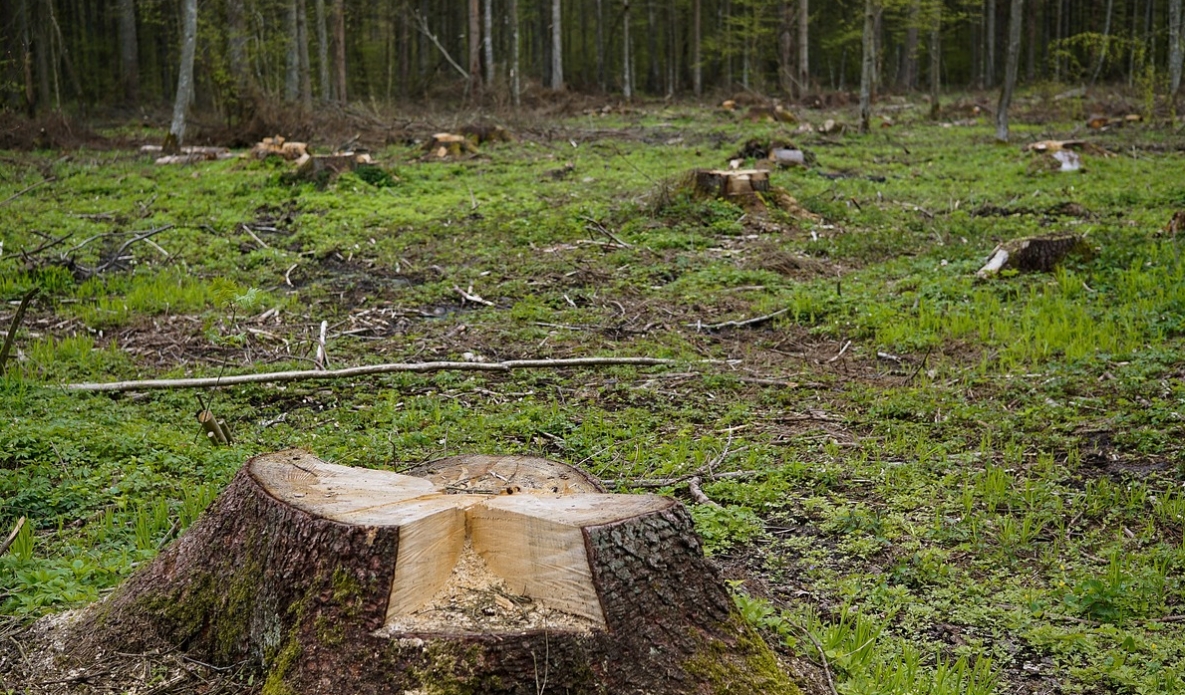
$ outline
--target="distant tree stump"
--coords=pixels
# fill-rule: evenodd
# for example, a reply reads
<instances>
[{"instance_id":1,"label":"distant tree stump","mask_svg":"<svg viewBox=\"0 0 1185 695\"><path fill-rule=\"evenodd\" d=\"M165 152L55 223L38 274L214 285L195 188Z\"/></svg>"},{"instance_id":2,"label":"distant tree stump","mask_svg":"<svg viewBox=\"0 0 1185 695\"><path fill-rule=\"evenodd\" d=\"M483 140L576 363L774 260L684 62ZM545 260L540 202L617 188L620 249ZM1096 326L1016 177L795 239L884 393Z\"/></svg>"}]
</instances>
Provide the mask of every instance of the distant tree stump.
<instances>
[{"instance_id":1,"label":"distant tree stump","mask_svg":"<svg viewBox=\"0 0 1185 695\"><path fill-rule=\"evenodd\" d=\"M659 496L604 494L594 479L566 465L530 457L457 457L428 465L415 476L328 464L298 449L252 458L218 499L186 533L71 627L72 654L176 648L199 660L218 665L252 663L263 673L265 694L556 693L585 694L798 693L763 642L742 622L718 577L703 556L688 513L677 501Z\"/></svg>"},{"instance_id":2,"label":"distant tree stump","mask_svg":"<svg viewBox=\"0 0 1185 695\"><path fill-rule=\"evenodd\" d=\"M1053 269L1068 256L1074 254L1090 258L1095 251L1083 237L1075 234L1054 234L1042 236L1015 239L996 247L983 267L976 274L981 279L990 277L1006 269L1047 272Z\"/></svg>"},{"instance_id":3,"label":"distant tree stump","mask_svg":"<svg viewBox=\"0 0 1185 695\"><path fill-rule=\"evenodd\" d=\"M456 158L466 154L475 154L479 153L474 141L464 135L448 133L436 133L423 149L430 155L442 159L450 157Z\"/></svg>"},{"instance_id":4,"label":"distant tree stump","mask_svg":"<svg viewBox=\"0 0 1185 695\"><path fill-rule=\"evenodd\" d=\"M753 169L745 170L696 170L692 176L692 184L695 195L699 197L722 198L741 196L770 190L769 171Z\"/></svg>"}]
</instances>

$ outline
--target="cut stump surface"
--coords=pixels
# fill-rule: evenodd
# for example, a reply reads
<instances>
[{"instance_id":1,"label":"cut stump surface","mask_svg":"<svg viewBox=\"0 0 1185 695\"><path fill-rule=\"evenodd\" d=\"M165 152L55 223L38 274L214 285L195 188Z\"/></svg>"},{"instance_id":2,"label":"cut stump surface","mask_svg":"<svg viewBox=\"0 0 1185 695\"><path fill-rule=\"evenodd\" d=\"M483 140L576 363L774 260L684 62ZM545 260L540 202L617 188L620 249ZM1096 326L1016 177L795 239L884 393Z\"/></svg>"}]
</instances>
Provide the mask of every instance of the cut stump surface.
<instances>
[{"instance_id":1,"label":"cut stump surface","mask_svg":"<svg viewBox=\"0 0 1185 695\"><path fill-rule=\"evenodd\" d=\"M595 479L564 464L528 457L459 456L428 464L408 475L328 464L303 451L290 450L252 458L194 526L105 601L89 609L62 640L76 659L100 659L104 650L178 649L203 662L225 665L254 662L274 693L536 693L545 674L549 693L799 693L763 642L740 619L714 568L705 560L687 512L677 501L662 496L605 494Z\"/></svg>"}]
</instances>

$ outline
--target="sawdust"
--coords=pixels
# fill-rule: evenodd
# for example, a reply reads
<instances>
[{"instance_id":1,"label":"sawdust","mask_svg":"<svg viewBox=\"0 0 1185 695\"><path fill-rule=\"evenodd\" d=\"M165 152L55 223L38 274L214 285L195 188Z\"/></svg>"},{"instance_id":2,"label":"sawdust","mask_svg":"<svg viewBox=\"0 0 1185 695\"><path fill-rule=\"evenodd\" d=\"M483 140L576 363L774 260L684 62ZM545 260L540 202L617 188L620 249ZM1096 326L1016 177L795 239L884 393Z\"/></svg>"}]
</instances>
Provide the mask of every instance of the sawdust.
<instances>
[{"instance_id":1,"label":"sawdust","mask_svg":"<svg viewBox=\"0 0 1185 695\"><path fill-rule=\"evenodd\" d=\"M467 540L449 579L428 603L411 613L394 617L374 635L389 638L402 634L445 633L477 633L543 631L588 633L599 627L592 620L549 607L529 596L515 594L509 591L504 581L492 573L484 559L474 549Z\"/></svg>"}]
</instances>

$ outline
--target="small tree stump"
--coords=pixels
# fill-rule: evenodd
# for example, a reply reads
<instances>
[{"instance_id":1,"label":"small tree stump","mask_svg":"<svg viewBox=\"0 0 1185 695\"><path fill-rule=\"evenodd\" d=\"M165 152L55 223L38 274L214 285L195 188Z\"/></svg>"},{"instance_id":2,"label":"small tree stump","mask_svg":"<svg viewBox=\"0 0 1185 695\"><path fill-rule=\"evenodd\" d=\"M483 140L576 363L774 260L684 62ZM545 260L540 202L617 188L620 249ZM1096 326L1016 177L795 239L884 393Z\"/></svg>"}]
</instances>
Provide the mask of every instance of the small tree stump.
<instances>
[{"instance_id":1,"label":"small tree stump","mask_svg":"<svg viewBox=\"0 0 1185 695\"><path fill-rule=\"evenodd\" d=\"M770 191L768 171L753 169L746 170L696 170L693 174L692 183L695 195L700 197L725 198Z\"/></svg>"},{"instance_id":2,"label":"small tree stump","mask_svg":"<svg viewBox=\"0 0 1185 695\"><path fill-rule=\"evenodd\" d=\"M473 141L463 135L448 133L436 133L424 148L427 153L438 158L459 157L465 154L477 154L478 150Z\"/></svg>"},{"instance_id":3,"label":"small tree stump","mask_svg":"<svg viewBox=\"0 0 1185 695\"><path fill-rule=\"evenodd\" d=\"M1075 234L1053 234L1044 236L1015 239L996 247L985 264L976 274L981 279L993 276L1005 269L1048 272L1068 256L1074 254L1090 257L1095 251L1083 237Z\"/></svg>"},{"instance_id":4,"label":"small tree stump","mask_svg":"<svg viewBox=\"0 0 1185 695\"><path fill-rule=\"evenodd\" d=\"M361 166L373 164L369 154L363 153L346 152L327 155L305 155L296 160L297 166L295 174L298 178L309 180L316 180L321 177L332 177L347 171L352 171Z\"/></svg>"},{"instance_id":5,"label":"small tree stump","mask_svg":"<svg viewBox=\"0 0 1185 695\"><path fill-rule=\"evenodd\" d=\"M426 465L414 476L328 464L298 449L252 458L218 499L184 535L69 628L68 652L100 659L102 650L135 651L176 648L201 661L223 666L243 662L259 667L268 693L405 695L411 693L645 693L668 694L740 692L789 695L800 691L778 668L770 650L741 620L712 566L704 559L688 513L678 502L661 496L604 494L594 479L564 464L528 457L462 456Z\"/></svg>"}]
</instances>

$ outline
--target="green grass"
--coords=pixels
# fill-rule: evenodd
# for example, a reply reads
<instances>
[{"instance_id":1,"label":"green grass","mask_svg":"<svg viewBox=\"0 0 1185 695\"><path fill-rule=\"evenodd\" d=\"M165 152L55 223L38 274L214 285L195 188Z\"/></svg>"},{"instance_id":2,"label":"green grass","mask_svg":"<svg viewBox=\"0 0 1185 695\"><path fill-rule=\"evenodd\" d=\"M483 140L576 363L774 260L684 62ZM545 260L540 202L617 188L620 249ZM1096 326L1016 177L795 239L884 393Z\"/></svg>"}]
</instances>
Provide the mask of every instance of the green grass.
<instances>
[{"instance_id":1,"label":"green grass","mask_svg":"<svg viewBox=\"0 0 1185 695\"><path fill-rule=\"evenodd\" d=\"M31 617L96 600L185 530L251 454L297 445L342 464L398 469L456 452L535 453L574 463L631 491L630 480L701 474L705 492L722 506L691 505L707 551L742 580L733 587L743 614L785 652L818 663L821 647L842 694L1065 692L1175 693L1185 672L1185 537L1184 242L1155 234L1185 201L1181 136L1147 125L1094 137L1118 157L1087 157L1084 174L1032 175L1020 146L993 146L990 126L944 128L904 115L886 132L827 139L742 123L726 115L676 106L622 117L564 120L556 137L489 146L478 159L425 163L413 147L393 146L375 154L397 181L348 174L324 187L284 183L281 164L232 160L175 169L122 153L16 154L0 175L0 199L38 180L41 168L58 177L5 206L0 301L13 302L34 284L42 290L16 343L22 354L0 381L0 529L26 515L31 523L0 561L0 613ZM196 393L159 391L114 396L66 393L59 382L308 368L321 320L329 321L331 365L436 359L651 355L685 360L678 368L391 375L362 380L235 387L199 394L235 433L234 446L214 449L200 435ZM666 195L682 173L695 166L721 167L744 139L779 134L817 152L821 170L854 174L835 180L801 169L772 175L824 223L774 218L764 227L731 204ZM1098 252L1046 274L1020 274L977 283L973 273L997 242L1047 231L1083 232ZM175 227L131 248L127 267L85 277L134 233L167 224ZM1016 126L1017 143L1069 134L1076 123ZM781 311L766 325L712 332L697 326ZM17 253L46 241L39 234L72 237L28 264ZM455 286L479 294L495 306L463 304ZM561 181L547 174L568 162L576 168ZM610 244L591 219L629 246ZM665 490L691 504L685 486ZM620 128L629 138L589 135ZM1057 212L1067 202L1088 214Z\"/></svg>"}]
</instances>

